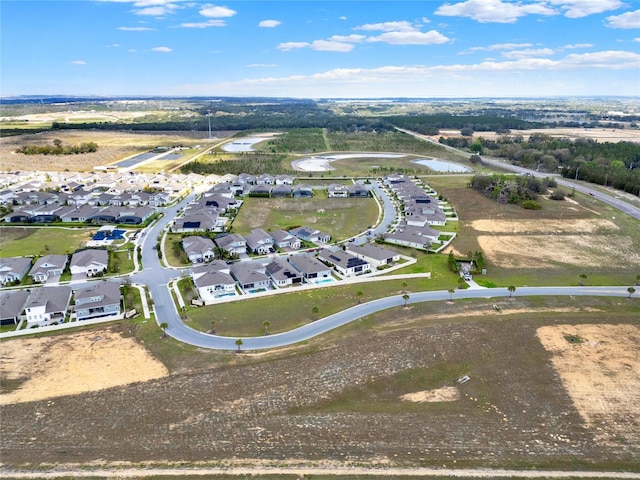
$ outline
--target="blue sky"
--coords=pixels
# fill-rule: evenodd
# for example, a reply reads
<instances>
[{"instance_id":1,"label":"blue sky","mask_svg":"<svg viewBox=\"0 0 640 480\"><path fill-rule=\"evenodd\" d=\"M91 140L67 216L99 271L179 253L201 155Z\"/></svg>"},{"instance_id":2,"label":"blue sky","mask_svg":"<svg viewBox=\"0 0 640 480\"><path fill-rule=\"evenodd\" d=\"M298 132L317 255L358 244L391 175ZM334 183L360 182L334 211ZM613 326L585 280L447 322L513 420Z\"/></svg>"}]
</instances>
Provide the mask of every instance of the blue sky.
<instances>
[{"instance_id":1,"label":"blue sky","mask_svg":"<svg viewBox=\"0 0 640 480\"><path fill-rule=\"evenodd\" d=\"M334 97L364 98L387 97L515 97L616 95L640 97L640 0L437 0L236 1L204 2L184 0L150 0L54 1L4 0L0 1L0 95L36 95L281 96L307 98Z\"/></svg>"}]
</instances>

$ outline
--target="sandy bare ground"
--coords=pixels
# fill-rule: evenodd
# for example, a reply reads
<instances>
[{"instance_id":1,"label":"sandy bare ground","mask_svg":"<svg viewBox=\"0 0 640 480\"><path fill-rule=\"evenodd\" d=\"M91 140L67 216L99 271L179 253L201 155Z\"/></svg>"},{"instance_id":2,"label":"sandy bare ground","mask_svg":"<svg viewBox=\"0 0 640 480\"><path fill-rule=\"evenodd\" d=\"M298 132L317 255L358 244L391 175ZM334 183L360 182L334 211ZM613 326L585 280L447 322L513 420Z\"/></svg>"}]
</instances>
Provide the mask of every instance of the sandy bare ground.
<instances>
[{"instance_id":1,"label":"sandy bare ground","mask_svg":"<svg viewBox=\"0 0 640 480\"><path fill-rule=\"evenodd\" d=\"M19 379L28 379L14 391L0 395L0 405L10 404L54 398L63 395L70 395L159 378L168 375L167 369L150 355L146 350L132 339L125 338L108 330L67 334L60 336L12 340L3 342L0 354L0 376L6 380Z\"/></svg>"},{"instance_id":2,"label":"sandy bare ground","mask_svg":"<svg viewBox=\"0 0 640 480\"><path fill-rule=\"evenodd\" d=\"M559 263L577 266L616 266L625 267L631 264L640 265L640 253L634 250L634 239L628 236L616 234L619 228L613 221L605 219L576 219L574 220L546 220L542 222L535 220L478 220L471 223L472 228L479 232L478 242L486 258L498 266L506 268L549 268Z\"/></svg>"},{"instance_id":3,"label":"sandy bare ground","mask_svg":"<svg viewBox=\"0 0 640 480\"><path fill-rule=\"evenodd\" d=\"M460 399L460 395L459 390L455 387L443 387L438 389L409 393L401 396L400 399L406 401L421 403L426 402L452 402Z\"/></svg>"},{"instance_id":4,"label":"sandy bare ground","mask_svg":"<svg viewBox=\"0 0 640 480\"><path fill-rule=\"evenodd\" d=\"M562 325L541 327L537 332L539 338L545 348L552 353L552 362L576 408L589 427L606 424L608 429L597 428L596 438L601 441L637 445L640 440L640 329L632 325Z\"/></svg>"},{"instance_id":5,"label":"sandy bare ground","mask_svg":"<svg viewBox=\"0 0 640 480\"><path fill-rule=\"evenodd\" d=\"M533 133L541 133L556 138L568 138L573 139L582 138L587 139L591 138L600 142L619 142L623 141L634 142L640 142L640 130L636 129L589 128L555 128L551 129L512 130L509 136L514 136L521 135L526 141ZM482 137L486 139L494 140L500 138L502 135L495 132L474 132L474 137ZM460 136L459 130L441 130L440 134L446 136Z\"/></svg>"},{"instance_id":6,"label":"sandy bare ground","mask_svg":"<svg viewBox=\"0 0 640 480\"><path fill-rule=\"evenodd\" d=\"M26 121L30 123L41 124L47 124L56 121L60 122L79 121L108 121L129 120L154 114L156 112L146 111L117 111L107 112L85 111L67 111L63 112L53 112L7 117L0 117L0 121Z\"/></svg>"}]
</instances>

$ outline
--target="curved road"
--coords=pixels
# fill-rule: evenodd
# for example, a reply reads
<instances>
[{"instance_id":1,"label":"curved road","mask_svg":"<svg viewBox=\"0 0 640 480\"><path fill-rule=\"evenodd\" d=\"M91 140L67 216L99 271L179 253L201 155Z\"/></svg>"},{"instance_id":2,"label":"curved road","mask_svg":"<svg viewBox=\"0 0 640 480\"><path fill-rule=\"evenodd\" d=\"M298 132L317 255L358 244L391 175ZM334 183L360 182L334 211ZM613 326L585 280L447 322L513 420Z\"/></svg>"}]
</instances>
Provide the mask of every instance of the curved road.
<instances>
[{"instance_id":1,"label":"curved road","mask_svg":"<svg viewBox=\"0 0 640 480\"><path fill-rule=\"evenodd\" d=\"M158 257L156 247L165 229L184 206L196 197L194 192L176 205L165 208L163 217L147 230L141 242L143 270L132 275L132 281L147 285L151 295L157 323L167 322L166 334L175 339L202 348L226 350L236 350L236 338L216 336L192 329L182 322L167 284L189 268L180 269L163 267ZM363 317L383 310L404 305L404 301L401 296L392 296L361 304L290 331L266 336L242 338L241 350L254 350L280 347L304 341ZM517 295L623 296L629 295L625 287L519 287ZM371 186L382 204L383 218L371 234L384 233L396 217L395 207L379 185L374 181ZM479 289L455 290L453 298L494 298L510 296L506 288ZM605 194L598 193L599 199L640 220L640 209L625 202ZM446 291L412 292L408 303L449 300L450 294ZM497 167L545 178L549 175L507 164L499 160L483 158L486 163ZM564 179L558 179L558 183L588 194L590 190L579 184L574 184ZM401 130L422 139L440 145L427 137L407 130ZM443 146L459 153L471 155L451 147Z\"/></svg>"}]
</instances>

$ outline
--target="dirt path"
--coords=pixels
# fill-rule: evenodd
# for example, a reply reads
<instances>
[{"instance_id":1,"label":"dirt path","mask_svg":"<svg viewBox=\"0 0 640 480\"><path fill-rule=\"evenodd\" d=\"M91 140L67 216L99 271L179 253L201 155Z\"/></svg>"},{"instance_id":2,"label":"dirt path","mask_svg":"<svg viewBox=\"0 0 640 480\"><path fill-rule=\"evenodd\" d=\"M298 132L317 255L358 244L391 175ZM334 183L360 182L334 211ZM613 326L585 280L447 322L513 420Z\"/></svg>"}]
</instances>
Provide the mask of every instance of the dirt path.
<instances>
[{"instance_id":1,"label":"dirt path","mask_svg":"<svg viewBox=\"0 0 640 480\"><path fill-rule=\"evenodd\" d=\"M60 469L53 472L22 472L0 471L0 476L7 478L46 479L65 478L87 478L96 477L125 479L158 476L168 477L173 476L183 476L187 477L221 475L247 476L264 475L295 475L299 477L317 475L366 476L385 477L412 476L446 478L453 477L484 478L585 478L640 479L640 473L631 472L545 471L484 469L406 468L395 467L389 468L372 468L352 467L346 465L326 467L233 467L203 468L177 468L173 469L155 468L125 468L88 470L84 469Z\"/></svg>"}]
</instances>

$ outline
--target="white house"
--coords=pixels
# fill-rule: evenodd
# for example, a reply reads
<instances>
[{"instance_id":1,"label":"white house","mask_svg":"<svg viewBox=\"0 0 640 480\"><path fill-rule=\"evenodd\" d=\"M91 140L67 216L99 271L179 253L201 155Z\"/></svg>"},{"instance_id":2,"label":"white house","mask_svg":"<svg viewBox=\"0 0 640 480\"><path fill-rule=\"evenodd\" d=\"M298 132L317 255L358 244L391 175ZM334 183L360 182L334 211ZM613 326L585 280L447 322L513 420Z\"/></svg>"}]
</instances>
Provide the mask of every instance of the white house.
<instances>
[{"instance_id":1,"label":"white house","mask_svg":"<svg viewBox=\"0 0 640 480\"><path fill-rule=\"evenodd\" d=\"M41 287L32 289L28 300L25 306L25 312L27 324L30 327L37 325L44 326L56 323L60 323L64 321L70 303L72 291L70 287L66 286L51 286L49 287Z\"/></svg>"},{"instance_id":2,"label":"white house","mask_svg":"<svg viewBox=\"0 0 640 480\"><path fill-rule=\"evenodd\" d=\"M70 271L72 275L84 274L90 277L106 271L108 266L108 251L101 249L88 249L84 250L78 251L72 255L70 263Z\"/></svg>"}]
</instances>

